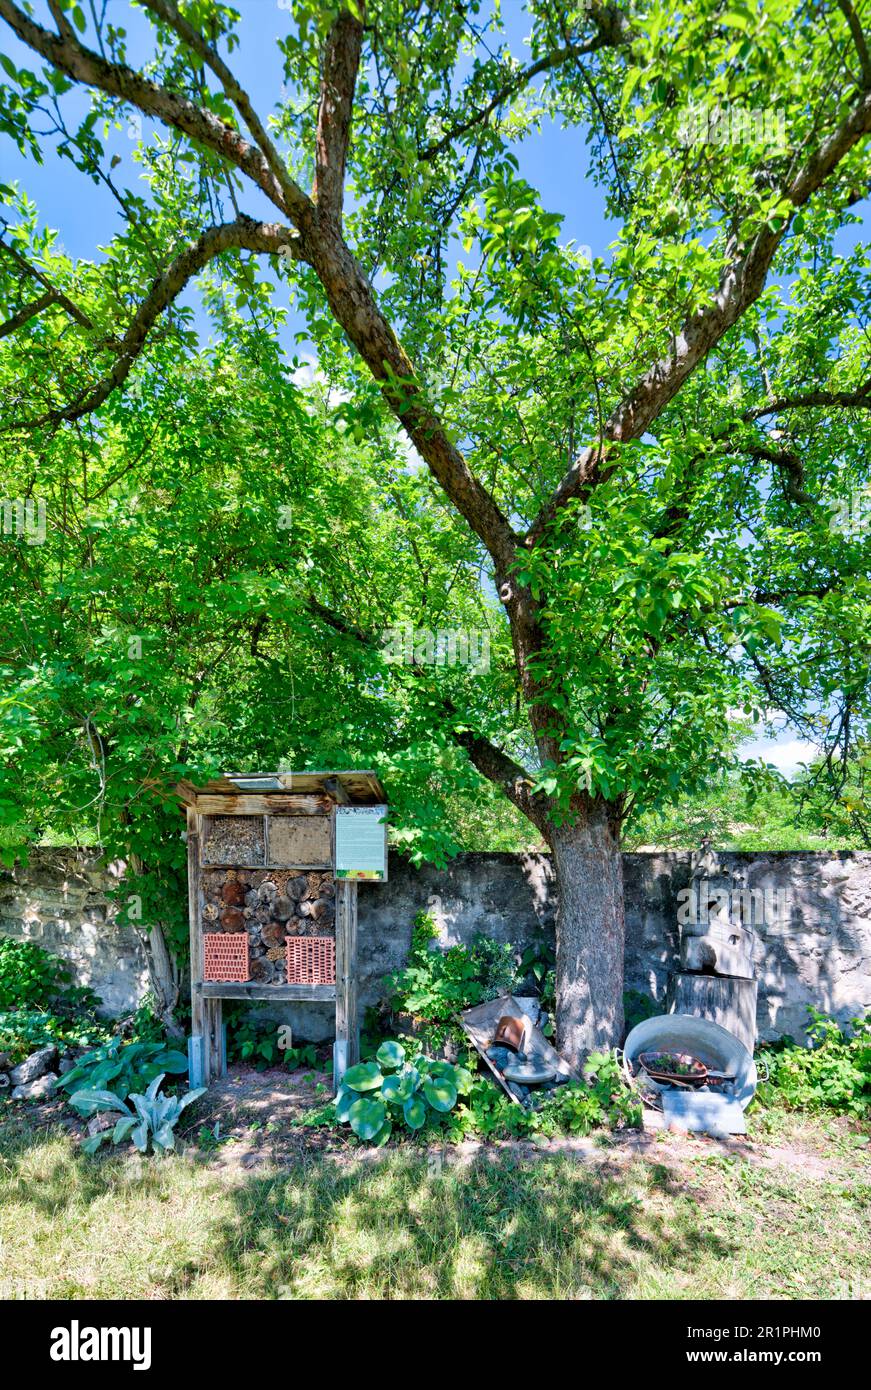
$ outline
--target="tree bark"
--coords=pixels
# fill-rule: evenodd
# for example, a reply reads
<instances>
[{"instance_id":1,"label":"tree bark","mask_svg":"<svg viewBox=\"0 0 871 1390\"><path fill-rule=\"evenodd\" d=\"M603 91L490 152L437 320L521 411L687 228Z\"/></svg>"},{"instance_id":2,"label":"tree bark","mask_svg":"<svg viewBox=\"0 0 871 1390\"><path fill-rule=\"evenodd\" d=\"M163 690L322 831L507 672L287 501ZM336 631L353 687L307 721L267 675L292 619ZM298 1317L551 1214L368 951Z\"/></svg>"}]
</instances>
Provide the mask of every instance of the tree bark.
<instances>
[{"instance_id":1,"label":"tree bark","mask_svg":"<svg viewBox=\"0 0 871 1390\"><path fill-rule=\"evenodd\" d=\"M184 1036L183 1030L175 1019L174 1012L179 1000L179 973L177 964L168 947L162 925L156 921L142 937L146 957L155 1011L170 1037L178 1040Z\"/></svg>"},{"instance_id":2,"label":"tree bark","mask_svg":"<svg viewBox=\"0 0 871 1390\"><path fill-rule=\"evenodd\" d=\"M556 951L556 1020L558 1049L572 1066L579 1068L591 1050L616 1046L622 1042L625 929L623 888L618 809L598 799L590 801L573 822L549 830L557 894Z\"/></svg>"}]
</instances>

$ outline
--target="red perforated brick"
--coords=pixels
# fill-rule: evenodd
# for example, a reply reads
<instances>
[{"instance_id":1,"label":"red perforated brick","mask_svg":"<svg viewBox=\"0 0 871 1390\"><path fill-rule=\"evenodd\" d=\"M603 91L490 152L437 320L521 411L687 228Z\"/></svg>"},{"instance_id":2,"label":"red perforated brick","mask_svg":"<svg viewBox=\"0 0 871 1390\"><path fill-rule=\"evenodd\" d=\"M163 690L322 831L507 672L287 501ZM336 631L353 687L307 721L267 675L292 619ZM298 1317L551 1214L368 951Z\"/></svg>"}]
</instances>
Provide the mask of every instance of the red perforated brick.
<instances>
[{"instance_id":1,"label":"red perforated brick","mask_svg":"<svg viewBox=\"0 0 871 1390\"><path fill-rule=\"evenodd\" d=\"M246 981L250 978L249 971L249 941L247 932L239 933L204 933L204 968L203 977L205 981Z\"/></svg>"},{"instance_id":2,"label":"red perforated brick","mask_svg":"<svg viewBox=\"0 0 871 1390\"><path fill-rule=\"evenodd\" d=\"M309 936L307 937L291 937L286 941L287 983L314 984L336 984L335 938L323 936Z\"/></svg>"}]
</instances>

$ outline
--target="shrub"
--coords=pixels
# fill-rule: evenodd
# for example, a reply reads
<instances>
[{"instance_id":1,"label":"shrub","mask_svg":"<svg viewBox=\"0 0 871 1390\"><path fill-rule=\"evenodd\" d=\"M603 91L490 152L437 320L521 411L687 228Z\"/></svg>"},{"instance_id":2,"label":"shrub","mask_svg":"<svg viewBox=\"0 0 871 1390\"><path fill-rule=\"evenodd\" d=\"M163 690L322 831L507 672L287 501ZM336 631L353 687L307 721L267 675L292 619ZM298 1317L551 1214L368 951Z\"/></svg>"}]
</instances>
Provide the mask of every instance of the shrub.
<instances>
[{"instance_id":1,"label":"shrub","mask_svg":"<svg viewBox=\"0 0 871 1390\"><path fill-rule=\"evenodd\" d=\"M18 1008L12 1011L0 1013L0 1051L8 1054L13 1064L17 1064L39 1048L54 1044L62 1051L74 1047L91 1047L106 1040L109 1035L107 1025L89 1016L70 1019L36 1009Z\"/></svg>"},{"instance_id":2,"label":"shrub","mask_svg":"<svg viewBox=\"0 0 871 1390\"><path fill-rule=\"evenodd\" d=\"M807 1030L809 1043L803 1047L787 1037L780 1043L761 1048L758 1055L768 1067L768 1079L759 1084L757 1095L762 1103L797 1110L832 1110L836 1112L861 1116L871 1108L871 1015L851 1021L850 1031L846 1031L833 1019L810 1007L811 1022Z\"/></svg>"},{"instance_id":3,"label":"shrub","mask_svg":"<svg viewBox=\"0 0 871 1390\"><path fill-rule=\"evenodd\" d=\"M535 1108L525 1109L513 1103L499 1086L487 1078L475 1078L465 1105L460 1108L451 1138L461 1138L470 1135L498 1138L533 1136L585 1135L598 1128L613 1129L641 1124L641 1104L636 1094L627 1086L615 1053L591 1053L584 1070L585 1080L571 1080L549 1091L541 1093Z\"/></svg>"},{"instance_id":4,"label":"shrub","mask_svg":"<svg viewBox=\"0 0 871 1390\"><path fill-rule=\"evenodd\" d=\"M409 1061L405 1045L389 1039L379 1047L374 1060L360 1063L345 1073L334 1103L335 1119L341 1124L348 1124L359 1139L379 1146L386 1143L395 1126L412 1132L436 1126L456 1105L460 1094L468 1093L473 1078L465 1068L430 1059L419 1053Z\"/></svg>"},{"instance_id":5,"label":"shrub","mask_svg":"<svg viewBox=\"0 0 871 1390\"><path fill-rule=\"evenodd\" d=\"M279 1044L280 1025L273 1022L259 1022L243 1015L227 1019L227 1049L228 1061L245 1061L255 1066L258 1071L263 1071L270 1067L284 1066L290 1070L303 1066L313 1067L317 1066L317 1051L314 1045L282 1048Z\"/></svg>"},{"instance_id":6,"label":"shrub","mask_svg":"<svg viewBox=\"0 0 871 1390\"><path fill-rule=\"evenodd\" d=\"M612 1129L641 1126L642 1109L639 1097L627 1086L615 1053L591 1053L584 1068L585 1081L570 1081L550 1092L539 1108L530 1113L530 1128L549 1137L560 1134L585 1135L598 1128Z\"/></svg>"},{"instance_id":7,"label":"shrub","mask_svg":"<svg viewBox=\"0 0 871 1390\"><path fill-rule=\"evenodd\" d=\"M105 1092L111 1090L116 1099L123 1100L138 1087L146 1087L161 1073L179 1075L187 1073L189 1063L185 1054L169 1047L164 1043L126 1042L116 1037L107 1043L83 1055L72 1070L62 1077L58 1084L58 1090L66 1090L72 1104L74 1095L80 1091Z\"/></svg>"},{"instance_id":8,"label":"shrub","mask_svg":"<svg viewBox=\"0 0 871 1390\"><path fill-rule=\"evenodd\" d=\"M8 937L0 937L0 1013L21 1009L54 1014L63 1019L85 1014L92 1015L102 1001L90 988L71 985L72 976L68 964L34 942Z\"/></svg>"},{"instance_id":9,"label":"shrub","mask_svg":"<svg viewBox=\"0 0 871 1390\"><path fill-rule=\"evenodd\" d=\"M2 936L0 940L0 1012L20 1007L43 1009L71 978L70 968L35 943Z\"/></svg>"},{"instance_id":10,"label":"shrub","mask_svg":"<svg viewBox=\"0 0 871 1390\"><path fill-rule=\"evenodd\" d=\"M174 1129L183 1110L205 1092L205 1087L187 1092L182 1098L157 1094L166 1076L162 1073L153 1078L144 1094L130 1094L128 1104L111 1091L79 1089L70 1099L70 1104L84 1117L100 1114L119 1114L114 1128L102 1130L84 1140L81 1146L84 1151L93 1154L101 1144L110 1140L114 1144L130 1141L142 1153L147 1153L150 1143L155 1151L165 1152L174 1148L175 1140Z\"/></svg>"},{"instance_id":11,"label":"shrub","mask_svg":"<svg viewBox=\"0 0 871 1390\"><path fill-rule=\"evenodd\" d=\"M431 946L439 933L430 914L419 912L414 919L411 946L406 967L388 977L385 982L393 1012L410 1014L421 1026L427 1045L438 1047L449 1038L465 1040L456 1022L457 1015L467 1008L512 991L519 981L513 948L478 934L471 947L455 946L443 952Z\"/></svg>"},{"instance_id":12,"label":"shrub","mask_svg":"<svg viewBox=\"0 0 871 1390\"><path fill-rule=\"evenodd\" d=\"M436 1128L443 1138L454 1143L469 1137L504 1139L536 1136L583 1135L600 1128L610 1129L641 1125L641 1105L638 1096L627 1085L614 1052L590 1054L583 1080L573 1080L541 1094L536 1107L527 1109L513 1102L490 1077L418 1055L409 1063L404 1045L390 1040L380 1048L375 1059L347 1071L334 1103L305 1117L305 1124L332 1125L349 1124L361 1140L379 1145L386 1143L396 1127L423 1133ZM404 1109L414 1097L423 1104L411 1107L410 1118ZM427 1077L438 1087L427 1087Z\"/></svg>"}]
</instances>

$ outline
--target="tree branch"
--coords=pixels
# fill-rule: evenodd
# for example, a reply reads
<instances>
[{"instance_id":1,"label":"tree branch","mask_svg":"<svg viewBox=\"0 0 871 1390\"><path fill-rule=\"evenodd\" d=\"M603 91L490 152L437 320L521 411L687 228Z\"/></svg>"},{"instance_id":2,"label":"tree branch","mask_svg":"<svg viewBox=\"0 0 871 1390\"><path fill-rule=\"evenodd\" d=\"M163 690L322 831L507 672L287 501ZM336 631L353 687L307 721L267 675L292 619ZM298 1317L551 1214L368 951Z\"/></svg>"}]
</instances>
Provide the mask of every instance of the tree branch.
<instances>
[{"instance_id":1,"label":"tree branch","mask_svg":"<svg viewBox=\"0 0 871 1390\"><path fill-rule=\"evenodd\" d=\"M599 7L589 16L599 30L595 37L582 44L567 43L523 68L507 79L487 103L465 119L455 123L435 141L417 155L420 160L429 162L435 159L455 141L485 121L508 100L520 92L539 75L557 68L569 61L584 57L604 48L617 48L629 42L629 32L625 17L615 6L605 5Z\"/></svg>"},{"instance_id":2,"label":"tree branch","mask_svg":"<svg viewBox=\"0 0 871 1390\"><path fill-rule=\"evenodd\" d=\"M729 264L723 274L717 294L709 305L694 314L674 336L670 353L652 366L607 420L603 438L581 452L528 531L524 543L534 545L560 509L572 498L584 496L612 473L615 462L609 443L623 443L640 438L675 395L697 366L762 293L770 265L786 231L786 224L776 232L766 225L758 232L746 253ZM795 210L803 206L865 134L871 130L871 93L865 93L846 119L824 140L783 194Z\"/></svg>"},{"instance_id":3,"label":"tree branch","mask_svg":"<svg viewBox=\"0 0 871 1390\"><path fill-rule=\"evenodd\" d=\"M0 339L14 332L30 320L40 314L44 309L57 302L57 297L53 291L48 291L40 297L26 304L15 314L9 319L0 325Z\"/></svg>"},{"instance_id":4,"label":"tree branch","mask_svg":"<svg viewBox=\"0 0 871 1390\"><path fill-rule=\"evenodd\" d=\"M740 417L749 422L774 414L782 413L795 409L822 407L830 408L834 407L871 409L871 377L853 391L837 391L815 390L788 397L781 397L746 412Z\"/></svg>"},{"instance_id":5,"label":"tree branch","mask_svg":"<svg viewBox=\"0 0 871 1390\"><path fill-rule=\"evenodd\" d=\"M0 239L0 250L10 256L28 276L37 280L51 295L53 300L59 304L71 317L83 327L89 330L93 330L95 326L93 320L52 284L49 278L34 266L12 245Z\"/></svg>"},{"instance_id":6,"label":"tree branch","mask_svg":"<svg viewBox=\"0 0 871 1390\"><path fill-rule=\"evenodd\" d=\"M261 223L245 215L232 222L211 226L194 242L177 255L154 283L134 315L118 347L118 355L111 369L96 386L68 406L48 412L37 419L27 422L28 428L64 421L72 422L97 409L127 377L156 319L205 265L220 253L232 249L247 249L258 252L294 252L296 242L292 230L278 224Z\"/></svg>"},{"instance_id":7,"label":"tree branch","mask_svg":"<svg viewBox=\"0 0 871 1390\"><path fill-rule=\"evenodd\" d=\"M298 204L302 210L301 199L308 200L290 176L267 131L254 109L249 97L225 62L200 31L180 14L174 0L143 0L144 6L175 31L189 49L202 59L220 81L225 93L235 106L281 187L289 210Z\"/></svg>"},{"instance_id":8,"label":"tree branch","mask_svg":"<svg viewBox=\"0 0 871 1390\"><path fill-rule=\"evenodd\" d=\"M839 7L844 15L860 61L863 87L867 90L871 87L871 58L860 21L851 0L838 0Z\"/></svg>"},{"instance_id":9,"label":"tree branch","mask_svg":"<svg viewBox=\"0 0 871 1390\"><path fill-rule=\"evenodd\" d=\"M530 773L482 735L466 730L451 730L451 736L456 744L463 749L477 770L490 781L497 785L519 810L543 833L547 820L546 796L542 793L532 794L533 777ZM334 631L353 640L373 653L379 650L371 635L321 603L313 594L309 594L306 602L310 612ZM452 701L446 697L440 697L445 713L452 718L460 717ZM411 671L421 674L420 668L411 667Z\"/></svg>"},{"instance_id":10,"label":"tree branch","mask_svg":"<svg viewBox=\"0 0 871 1390\"><path fill-rule=\"evenodd\" d=\"M126 65L111 63L81 44L72 32L55 35L38 25L11 0L0 0L0 14L24 44L72 79L128 102L210 148L248 175L277 207L301 228L311 214L312 206L308 198L292 181L280 181L262 151L244 139L236 129L186 98L156 84Z\"/></svg>"},{"instance_id":11,"label":"tree branch","mask_svg":"<svg viewBox=\"0 0 871 1390\"><path fill-rule=\"evenodd\" d=\"M330 30L325 47L316 137L315 177L313 195L320 217L330 222L337 230L341 228L346 160L350 134L354 94L361 53L363 27L361 21L345 10L340 13Z\"/></svg>"}]
</instances>

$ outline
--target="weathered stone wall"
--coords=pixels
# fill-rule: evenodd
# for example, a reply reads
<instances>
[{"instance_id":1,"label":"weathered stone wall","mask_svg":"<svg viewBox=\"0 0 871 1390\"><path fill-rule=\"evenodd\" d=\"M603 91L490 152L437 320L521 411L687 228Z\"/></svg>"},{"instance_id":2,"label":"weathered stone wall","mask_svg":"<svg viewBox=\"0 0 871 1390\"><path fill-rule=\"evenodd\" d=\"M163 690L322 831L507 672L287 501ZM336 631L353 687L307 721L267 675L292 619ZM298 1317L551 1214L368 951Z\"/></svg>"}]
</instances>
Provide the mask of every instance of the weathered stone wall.
<instances>
[{"instance_id":1,"label":"weathered stone wall","mask_svg":"<svg viewBox=\"0 0 871 1390\"><path fill-rule=\"evenodd\" d=\"M752 855L720 854L725 868L744 870L747 889L786 893L787 920L760 929L756 955L759 1036L802 1035L808 1004L846 1019L871 1007L871 854L776 853ZM444 945L470 941L477 930L520 947L543 932L553 932L554 892L548 856L495 854L462 854L444 870L414 868L392 855L388 885L362 884L358 890L361 1006L378 1002L383 976L401 965L408 949L413 915L424 907L434 915ZM37 851L28 868L0 875L0 932L27 936L72 961L81 982L91 984L113 1013L132 1007L147 987L147 972L136 935L113 925L105 891L116 879L90 857L65 850ZM624 858L627 926L626 985L663 1001L668 978L678 961L678 893L690 883L690 852L627 854ZM331 1036L333 1011L314 1006L268 1009L270 1015L290 1020L299 1036L318 1040Z\"/></svg>"},{"instance_id":2,"label":"weathered stone wall","mask_svg":"<svg viewBox=\"0 0 871 1390\"><path fill-rule=\"evenodd\" d=\"M117 885L124 868L122 863L105 864L92 853L70 849L41 849L32 852L28 866L0 872L0 934L31 939L71 963L77 984L90 986L101 996L106 1014L120 1014L133 1008L148 988L148 973L142 948L134 931L114 924L114 907L106 892Z\"/></svg>"}]
</instances>

